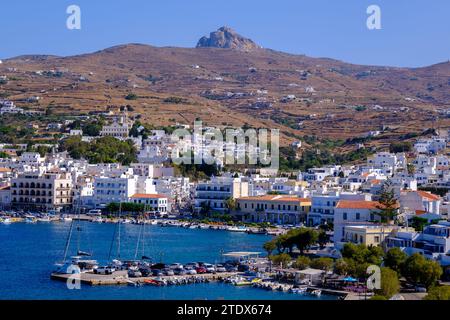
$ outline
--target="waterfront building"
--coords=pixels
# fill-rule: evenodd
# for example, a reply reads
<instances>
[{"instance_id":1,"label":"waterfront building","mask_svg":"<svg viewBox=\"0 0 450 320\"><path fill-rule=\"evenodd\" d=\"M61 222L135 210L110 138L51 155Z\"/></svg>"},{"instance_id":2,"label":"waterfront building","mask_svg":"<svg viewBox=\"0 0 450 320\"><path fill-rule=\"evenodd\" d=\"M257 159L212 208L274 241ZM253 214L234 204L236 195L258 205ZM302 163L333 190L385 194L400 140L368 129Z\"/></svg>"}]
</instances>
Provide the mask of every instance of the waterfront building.
<instances>
[{"instance_id":1,"label":"waterfront building","mask_svg":"<svg viewBox=\"0 0 450 320\"><path fill-rule=\"evenodd\" d=\"M241 197L237 199L237 211L236 215L249 222L269 222L279 224L298 224L306 220L306 216L310 209L311 205L311 200L306 198L300 198L296 196L282 195L263 195L265 196L247 197Z\"/></svg>"},{"instance_id":2,"label":"waterfront building","mask_svg":"<svg viewBox=\"0 0 450 320\"><path fill-rule=\"evenodd\" d=\"M11 180L11 203L13 207L29 209L32 208L47 210L52 209L60 210L71 206L73 197L72 190L72 180L70 174L66 173L57 173L49 172L44 174L34 173L29 173L21 174Z\"/></svg>"},{"instance_id":3,"label":"waterfront building","mask_svg":"<svg viewBox=\"0 0 450 320\"><path fill-rule=\"evenodd\" d=\"M311 197L311 209L308 213L307 218L307 224L310 226L316 226L321 224L330 223L334 223L334 215L336 206L339 200L354 200L367 201L371 200L371 194L366 194L336 191L335 190L331 190L324 193L313 193Z\"/></svg>"},{"instance_id":4,"label":"waterfront building","mask_svg":"<svg viewBox=\"0 0 450 320\"><path fill-rule=\"evenodd\" d=\"M9 209L11 205L11 190L10 186L4 186L0 187L0 209L6 210L4 209Z\"/></svg>"},{"instance_id":5,"label":"waterfront building","mask_svg":"<svg viewBox=\"0 0 450 320\"><path fill-rule=\"evenodd\" d=\"M194 202L194 208L196 212L200 212L203 207L208 206L214 211L223 212L227 210L226 202L228 198L236 199L242 197L248 196L248 182L240 178L222 177L214 177L209 181L198 183L195 191Z\"/></svg>"},{"instance_id":6,"label":"waterfront building","mask_svg":"<svg viewBox=\"0 0 450 320\"><path fill-rule=\"evenodd\" d=\"M149 194L155 194L156 192L152 179L145 177L140 177L136 175L126 174L122 174L118 176L105 176L95 177L94 182L94 203L96 208L106 207L110 203L117 202L115 203L127 202L131 196L138 193Z\"/></svg>"},{"instance_id":7,"label":"waterfront building","mask_svg":"<svg viewBox=\"0 0 450 320\"><path fill-rule=\"evenodd\" d=\"M129 198L129 202L137 204L144 204L146 211L154 211L162 213L171 213L170 207L170 203L167 196L159 194L135 194Z\"/></svg>"}]
</instances>

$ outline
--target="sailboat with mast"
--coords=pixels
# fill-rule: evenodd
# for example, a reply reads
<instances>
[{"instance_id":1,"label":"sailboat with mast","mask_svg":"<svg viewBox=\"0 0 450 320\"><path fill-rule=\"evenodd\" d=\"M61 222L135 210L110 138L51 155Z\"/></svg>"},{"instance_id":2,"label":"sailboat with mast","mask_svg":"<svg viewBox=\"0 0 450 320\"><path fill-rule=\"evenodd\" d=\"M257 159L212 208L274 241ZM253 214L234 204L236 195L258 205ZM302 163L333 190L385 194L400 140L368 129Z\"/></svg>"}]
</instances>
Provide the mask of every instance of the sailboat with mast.
<instances>
[{"instance_id":1,"label":"sailboat with mast","mask_svg":"<svg viewBox=\"0 0 450 320\"><path fill-rule=\"evenodd\" d=\"M77 219L72 219L65 245L63 257L63 260L54 264L57 268L55 272L60 274L73 273L78 273L77 270L81 273L86 272L91 272L95 270L98 266L98 262L96 260L92 260L84 259L84 257L91 257L93 252L89 252L81 250L80 247L82 229L79 211L77 206L75 206L75 210L78 214ZM73 237L74 229L77 233L77 246L76 255L70 257L70 261L68 258L68 253L70 249L71 243Z\"/></svg>"}]
</instances>

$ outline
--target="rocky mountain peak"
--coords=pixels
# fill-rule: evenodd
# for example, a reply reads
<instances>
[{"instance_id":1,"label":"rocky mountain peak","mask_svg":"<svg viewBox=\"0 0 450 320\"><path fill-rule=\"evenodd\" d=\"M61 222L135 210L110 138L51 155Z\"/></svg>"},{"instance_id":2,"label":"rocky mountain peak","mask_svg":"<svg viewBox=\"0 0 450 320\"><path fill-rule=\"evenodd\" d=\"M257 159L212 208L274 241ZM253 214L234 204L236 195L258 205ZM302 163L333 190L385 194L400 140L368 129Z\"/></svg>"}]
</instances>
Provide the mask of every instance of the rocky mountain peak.
<instances>
[{"instance_id":1,"label":"rocky mountain peak","mask_svg":"<svg viewBox=\"0 0 450 320\"><path fill-rule=\"evenodd\" d=\"M261 47L251 40L240 35L232 29L228 27L224 26L215 31L210 33L209 37L203 36L198 42L196 47L199 48L205 47L222 48L227 48L248 51L250 51L261 48Z\"/></svg>"}]
</instances>

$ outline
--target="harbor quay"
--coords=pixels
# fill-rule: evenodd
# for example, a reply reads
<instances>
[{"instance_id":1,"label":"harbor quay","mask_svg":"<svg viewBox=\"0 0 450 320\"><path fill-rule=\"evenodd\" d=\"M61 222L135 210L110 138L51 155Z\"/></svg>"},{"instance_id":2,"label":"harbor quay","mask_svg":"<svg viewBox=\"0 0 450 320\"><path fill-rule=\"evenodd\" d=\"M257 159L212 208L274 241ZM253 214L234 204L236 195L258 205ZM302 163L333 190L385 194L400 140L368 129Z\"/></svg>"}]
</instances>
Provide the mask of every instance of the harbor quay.
<instances>
[{"instance_id":1,"label":"harbor quay","mask_svg":"<svg viewBox=\"0 0 450 320\"><path fill-rule=\"evenodd\" d=\"M64 274L52 273L50 279L64 281L71 281L71 279L79 279L81 283L91 285L141 285L145 284L154 285L164 285L164 281L166 284L188 284L204 282L218 281L222 281L227 278L239 275L241 273L235 272L226 272L218 274L181 275L152 277L138 277L130 278L127 271L116 271L109 275L101 275L93 273L83 273L79 274L79 278L71 274Z\"/></svg>"}]
</instances>

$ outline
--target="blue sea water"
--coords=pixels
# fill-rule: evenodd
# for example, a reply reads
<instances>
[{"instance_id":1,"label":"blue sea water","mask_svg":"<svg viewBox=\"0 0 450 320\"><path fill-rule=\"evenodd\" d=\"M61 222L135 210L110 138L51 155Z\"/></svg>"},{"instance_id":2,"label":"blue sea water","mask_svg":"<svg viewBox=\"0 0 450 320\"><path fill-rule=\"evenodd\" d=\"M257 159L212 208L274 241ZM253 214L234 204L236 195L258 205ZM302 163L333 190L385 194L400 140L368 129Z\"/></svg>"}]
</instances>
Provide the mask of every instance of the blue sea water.
<instances>
[{"instance_id":1,"label":"blue sea water","mask_svg":"<svg viewBox=\"0 0 450 320\"><path fill-rule=\"evenodd\" d=\"M144 286L140 287L122 286L96 286L82 285L80 290L69 290L64 282L50 280L50 274L54 269L55 262L62 260L66 241L70 226L70 222L35 223L34 224L18 223L7 225L0 224L0 300L23 299L59 299L108 300L112 299L131 300L161 299L174 300L261 299L297 299L302 300L319 298L279 292L274 292L248 287L236 287L228 284L214 283L162 287ZM162 260L167 263L178 262L185 263L193 261L221 262L221 252L236 251L261 251L262 244L270 238L268 236L212 230L189 229L174 227L145 226L144 247L140 241L137 258L144 253L156 262ZM140 226L131 224L121 225L120 240L120 253L117 239L114 235L116 225L79 222L79 232L75 224L68 255L74 255L78 249L93 253L93 259L103 262L108 260L110 252L113 258L120 254L121 259L135 259L139 233L143 231ZM323 295L320 299L335 299L335 297Z\"/></svg>"}]
</instances>

